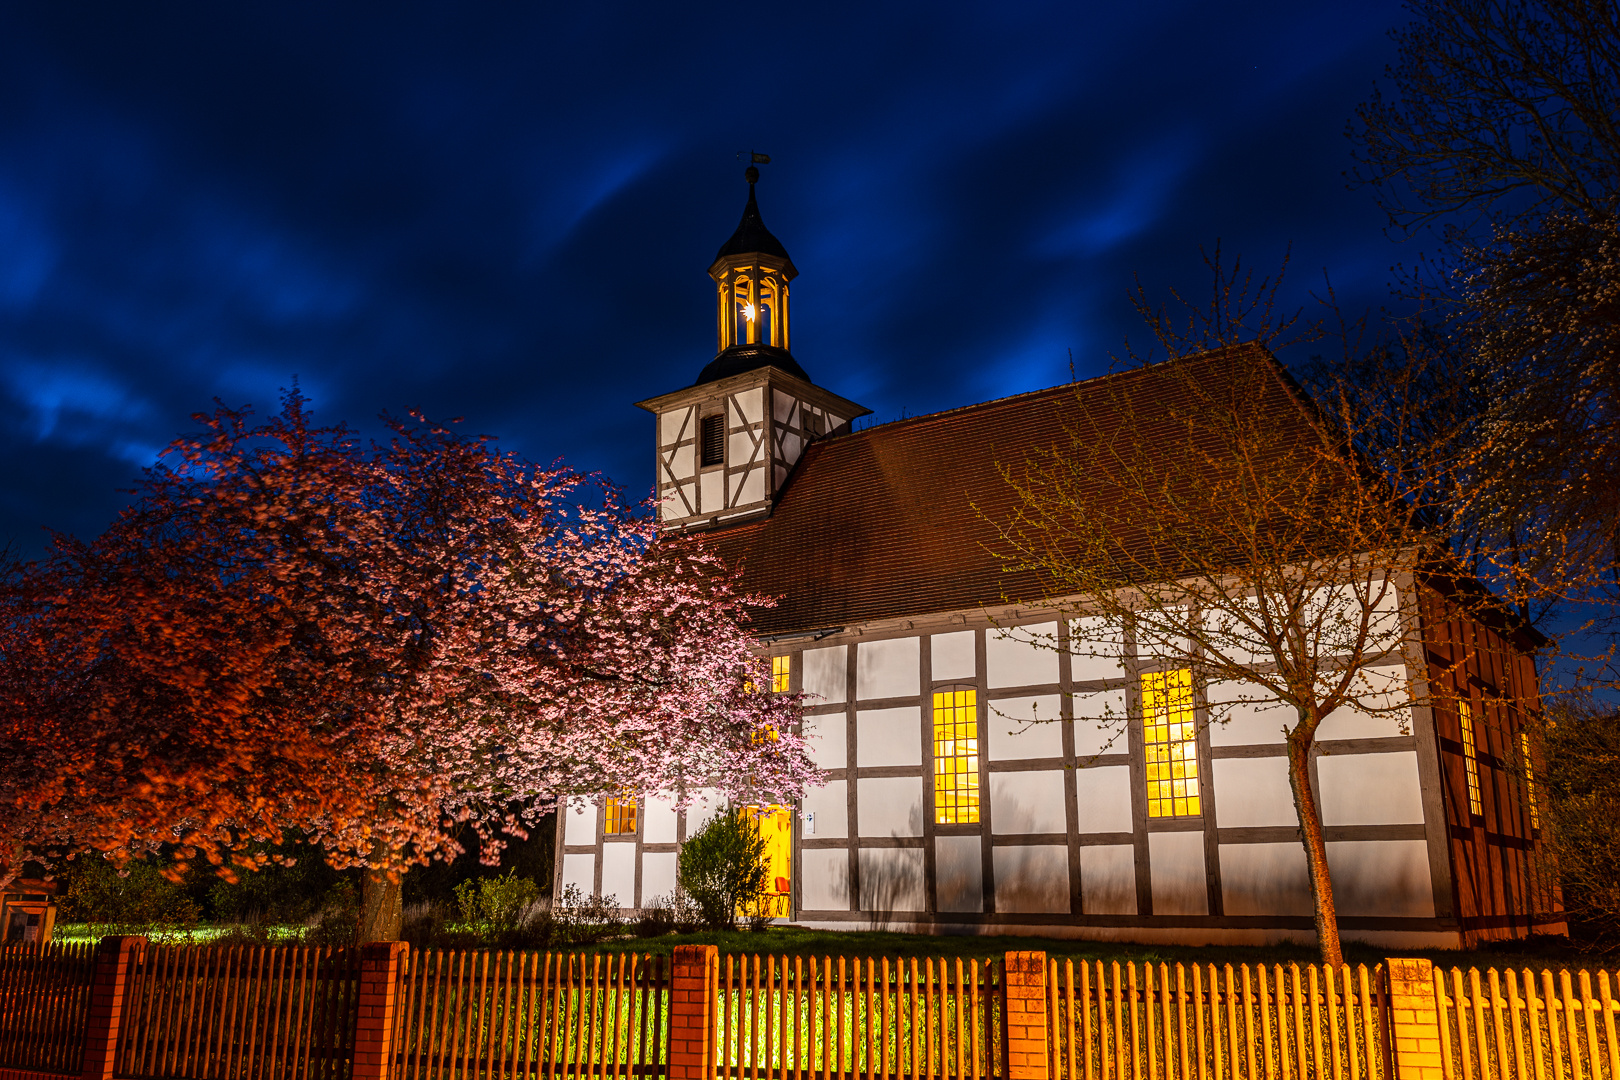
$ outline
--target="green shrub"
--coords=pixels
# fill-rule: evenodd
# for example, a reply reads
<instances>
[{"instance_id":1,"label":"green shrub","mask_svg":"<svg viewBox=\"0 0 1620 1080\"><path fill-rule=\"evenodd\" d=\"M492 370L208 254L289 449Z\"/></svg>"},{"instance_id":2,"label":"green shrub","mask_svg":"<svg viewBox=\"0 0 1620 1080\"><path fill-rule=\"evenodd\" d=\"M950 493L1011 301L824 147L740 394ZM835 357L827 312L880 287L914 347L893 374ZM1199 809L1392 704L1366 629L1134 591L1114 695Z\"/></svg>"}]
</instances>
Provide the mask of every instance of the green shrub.
<instances>
[{"instance_id":1,"label":"green shrub","mask_svg":"<svg viewBox=\"0 0 1620 1080\"><path fill-rule=\"evenodd\" d=\"M454 891L462 917L465 922L499 932L516 928L522 923L526 910L539 900L539 888L533 880L518 878L515 869L502 876L466 881L456 887Z\"/></svg>"},{"instance_id":2,"label":"green shrub","mask_svg":"<svg viewBox=\"0 0 1620 1080\"><path fill-rule=\"evenodd\" d=\"M732 811L715 816L681 847L678 866L681 889L696 903L705 924L712 928L735 928L738 912L750 916L763 910L769 881L769 868L765 861L767 843L753 819L743 811Z\"/></svg>"},{"instance_id":3,"label":"green shrub","mask_svg":"<svg viewBox=\"0 0 1620 1080\"><path fill-rule=\"evenodd\" d=\"M146 862L131 862L121 871L105 859L93 855L85 857L71 877L60 907L63 920L89 924L93 936L179 931L195 927L200 918L200 909L181 886L166 879L156 865Z\"/></svg>"}]
</instances>

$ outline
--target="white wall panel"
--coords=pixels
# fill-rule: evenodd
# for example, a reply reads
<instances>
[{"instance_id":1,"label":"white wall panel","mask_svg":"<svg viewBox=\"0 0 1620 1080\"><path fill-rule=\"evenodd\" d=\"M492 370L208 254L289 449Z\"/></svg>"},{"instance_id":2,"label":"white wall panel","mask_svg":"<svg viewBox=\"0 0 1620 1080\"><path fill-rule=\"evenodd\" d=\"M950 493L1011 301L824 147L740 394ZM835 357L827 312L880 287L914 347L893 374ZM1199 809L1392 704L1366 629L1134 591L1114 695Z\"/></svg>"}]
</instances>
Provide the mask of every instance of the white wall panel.
<instances>
[{"instance_id":1,"label":"white wall panel","mask_svg":"<svg viewBox=\"0 0 1620 1080\"><path fill-rule=\"evenodd\" d=\"M892 849L863 849L858 851L860 910L880 915L892 912L916 912L926 910L926 897L924 879L924 852L920 849Z\"/></svg>"},{"instance_id":2,"label":"white wall panel","mask_svg":"<svg viewBox=\"0 0 1620 1080\"><path fill-rule=\"evenodd\" d=\"M1154 915L1204 915L1208 913L1207 876L1204 853L1204 837L1202 832L1150 833L1148 840L1150 863L1151 891Z\"/></svg>"},{"instance_id":3,"label":"white wall panel","mask_svg":"<svg viewBox=\"0 0 1620 1080\"><path fill-rule=\"evenodd\" d=\"M1218 682L1207 685L1207 696L1210 706L1209 740L1213 746L1281 744L1285 742L1284 729L1297 722L1297 716L1293 709L1274 701L1261 701L1264 690L1254 684L1234 682Z\"/></svg>"},{"instance_id":4,"label":"white wall panel","mask_svg":"<svg viewBox=\"0 0 1620 1080\"><path fill-rule=\"evenodd\" d=\"M860 699L867 700L918 695L920 651L918 638L906 637L879 641L858 643L857 668L857 692Z\"/></svg>"},{"instance_id":5,"label":"white wall panel","mask_svg":"<svg viewBox=\"0 0 1620 1080\"><path fill-rule=\"evenodd\" d=\"M1229 916L1310 915L1314 911L1304 850L1299 842L1253 844L1227 844L1219 846L1224 913Z\"/></svg>"},{"instance_id":6,"label":"white wall panel","mask_svg":"<svg viewBox=\"0 0 1620 1080\"><path fill-rule=\"evenodd\" d=\"M805 650L802 656L803 669L801 683L809 705L845 702L847 682L846 659L846 646L839 645L825 648Z\"/></svg>"},{"instance_id":7,"label":"white wall panel","mask_svg":"<svg viewBox=\"0 0 1620 1080\"><path fill-rule=\"evenodd\" d=\"M920 766L922 761L921 713L917 707L857 711L857 756L859 767Z\"/></svg>"},{"instance_id":8,"label":"white wall panel","mask_svg":"<svg viewBox=\"0 0 1620 1080\"><path fill-rule=\"evenodd\" d=\"M1216 823L1222 828L1288 826L1299 823L1287 774L1288 763L1285 757L1216 759L1212 762Z\"/></svg>"},{"instance_id":9,"label":"white wall panel","mask_svg":"<svg viewBox=\"0 0 1620 1080\"><path fill-rule=\"evenodd\" d=\"M973 680L977 677L975 647L976 633L972 631L960 631L951 633L933 635L931 639L931 677L936 682L951 680Z\"/></svg>"},{"instance_id":10,"label":"white wall panel","mask_svg":"<svg viewBox=\"0 0 1620 1080\"><path fill-rule=\"evenodd\" d=\"M977 836L938 836L935 841L936 893L938 910L942 912L982 912L984 908L983 897L983 872L981 838Z\"/></svg>"},{"instance_id":11,"label":"white wall panel","mask_svg":"<svg viewBox=\"0 0 1620 1080\"><path fill-rule=\"evenodd\" d=\"M635 891L636 847L634 842L604 842L602 853L603 866L601 893L604 898L613 897L617 907L632 908L636 906Z\"/></svg>"},{"instance_id":12,"label":"white wall panel","mask_svg":"<svg viewBox=\"0 0 1620 1080\"><path fill-rule=\"evenodd\" d=\"M675 843L677 839L676 833L677 815L674 809L674 799L653 795L643 800L642 813L642 838L645 843Z\"/></svg>"},{"instance_id":13,"label":"white wall panel","mask_svg":"<svg viewBox=\"0 0 1620 1080\"><path fill-rule=\"evenodd\" d=\"M677 873L677 854L670 852L649 852L642 855L642 884L641 905L645 908L653 899L670 897L676 889Z\"/></svg>"},{"instance_id":14,"label":"white wall panel","mask_svg":"<svg viewBox=\"0 0 1620 1080\"><path fill-rule=\"evenodd\" d=\"M559 883L558 895L570 885L575 886L581 897L590 897L594 891L595 856L591 854L564 854L562 873Z\"/></svg>"},{"instance_id":15,"label":"white wall panel","mask_svg":"<svg viewBox=\"0 0 1620 1080\"><path fill-rule=\"evenodd\" d=\"M848 870L848 852L843 849L808 849L801 852L801 904L807 910L849 910Z\"/></svg>"},{"instance_id":16,"label":"white wall panel","mask_svg":"<svg viewBox=\"0 0 1620 1080\"><path fill-rule=\"evenodd\" d=\"M594 802L584 798L576 797L569 800L565 821L565 844L574 845L595 844L597 840L596 830L598 809Z\"/></svg>"},{"instance_id":17,"label":"white wall panel","mask_svg":"<svg viewBox=\"0 0 1620 1080\"><path fill-rule=\"evenodd\" d=\"M1252 596L1233 602L1230 610L1206 609L1201 616L1207 645L1215 655L1240 665L1249 665L1274 661L1275 657L1262 636L1252 627L1264 625L1259 607Z\"/></svg>"},{"instance_id":18,"label":"white wall panel","mask_svg":"<svg viewBox=\"0 0 1620 1080\"><path fill-rule=\"evenodd\" d=\"M857 781L857 810L859 835L873 837L910 837L923 835L922 808L922 778L895 778L862 778Z\"/></svg>"},{"instance_id":19,"label":"white wall panel","mask_svg":"<svg viewBox=\"0 0 1620 1080\"><path fill-rule=\"evenodd\" d=\"M772 393L773 407L773 418L778 422L789 425L795 418L795 410L798 402L794 397L779 390L773 389Z\"/></svg>"},{"instance_id":20,"label":"white wall panel","mask_svg":"<svg viewBox=\"0 0 1620 1080\"><path fill-rule=\"evenodd\" d=\"M736 504L745 505L762 501L765 497L765 469L762 464L749 470L743 479L738 497L735 501Z\"/></svg>"},{"instance_id":21,"label":"white wall panel","mask_svg":"<svg viewBox=\"0 0 1620 1080\"><path fill-rule=\"evenodd\" d=\"M1394 737L1411 733L1408 683L1405 664L1364 668L1358 672L1355 681L1355 691L1361 704L1374 711L1345 707L1335 710L1323 719L1318 730L1318 739L1340 739Z\"/></svg>"},{"instance_id":22,"label":"white wall panel","mask_svg":"<svg viewBox=\"0 0 1620 1080\"><path fill-rule=\"evenodd\" d=\"M1126 692L1123 688L1104 691L1074 694L1073 699L1075 754L1080 761L1099 754L1128 753Z\"/></svg>"},{"instance_id":23,"label":"white wall panel","mask_svg":"<svg viewBox=\"0 0 1620 1080\"><path fill-rule=\"evenodd\" d=\"M1069 913L1070 907L1067 847L1053 845L993 848L992 854L995 883L995 900L997 913Z\"/></svg>"},{"instance_id":24,"label":"white wall panel","mask_svg":"<svg viewBox=\"0 0 1620 1080\"><path fill-rule=\"evenodd\" d=\"M687 480L696 474L696 461L693 444L679 446L672 454L671 470L676 480Z\"/></svg>"},{"instance_id":25,"label":"white wall panel","mask_svg":"<svg viewBox=\"0 0 1620 1080\"><path fill-rule=\"evenodd\" d=\"M704 514L714 514L724 509L723 497L724 493L724 478L721 470L715 469L701 474L699 482L699 499L696 511Z\"/></svg>"},{"instance_id":26,"label":"white wall panel","mask_svg":"<svg viewBox=\"0 0 1620 1080\"><path fill-rule=\"evenodd\" d=\"M993 830L998 834L1061 833L1066 832L1063 771L1054 770L1036 772L990 773L989 780Z\"/></svg>"},{"instance_id":27,"label":"white wall panel","mask_svg":"<svg viewBox=\"0 0 1620 1080\"><path fill-rule=\"evenodd\" d=\"M1061 697L1057 695L1030 697L990 701L987 720L988 754L992 760L1062 757Z\"/></svg>"},{"instance_id":28,"label":"white wall panel","mask_svg":"<svg viewBox=\"0 0 1620 1080\"><path fill-rule=\"evenodd\" d=\"M993 687L1043 685L1058 682L1058 668L1055 636L1057 624L1053 622L1012 628L991 628L986 631L987 685Z\"/></svg>"},{"instance_id":29,"label":"white wall panel","mask_svg":"<svg viewBox=\"0 0 1620 1080\"><path fill-rule=\"evenodd\" d=\"M660 414L660 445L667 446L676 443L679 438L692 439L695 433L692 424L687 421L692 412L692 407L683 407ZM682 435L683 425L686 429Z\"/></svg>"},{"instance_id":30,"label":"white wall panel","mask_svg":"<svg viewBox=\"0 0 1620 1080\"><path fill-rule=\"evenodd\" d=\"M1326 845L1329 867L1334 887L1336 907L1341 916L1434 917L1433 894L1426 842L1422 840L1329 841Z\"/></svg>"},{"instance_id":31,"label":"white wall panel","mask_svg":"<svg viewBox=\"0 0 1620 1080\"><path fill-rule=\"evenodd\" d=\"M847 717L843 712L833 714L807 715L802 717L802 730L807 741L812 759L818 767L825 769L845 769L847 762Z\"/></svg>"},{"instance_id":32,"label":"white wall panel","mask_svg":"<svg viewBox=\"0 0 1620 1080\"><path fill-rule=\"evenodd\" d=\"M1070 621L1071 678L1077 682L1119 679L1125 676L1122 660L1122 632L1118 625L1104 618L1093 616Z\"/></svg>"},{"instance_id":33,"label":"white wall panel","mask_svg":"<svg viewBox=\"0 0 1620 1080\"><path fill-rule=\"evenodd\" d=\"M808 822L802 825L803 835L819 839L848 837L847 781L835 780L807 792L801 803L802 812L815 815L813 834Z\"/></svg>"},{"instance_id":34,"label":"white wall panel","mask_svg":"<svg viewBox=\"0 0 1620 1080\"><path fill-rule=\"evenodd\" d=\"M747 390L740 391L734 395L734 402L741 407L742 419L749 423L757 423L763 420L763 387L755 387Z\"/></svg>"},{"instance_id":35,"label":"white wall panel","mask_svg":"<svg viewBox=\"0 0 1620 1080\"><path fill-rule=\"evenodd\" d=\"M1097 915L1133 915L1137 913L1134 847L1126 845L1080 847L1081 896L1083 913Z\"/></svg>"},{"instance_id":36,"label":"white wall panel","mask_svg":"<svg viewBox=\"0 0 1620 1080\"><path fill-rule=\"evenodd\" d=\"M734 469L747 464L754 458L754 442L752 437L748 432L740 431L728 435L728 446L727 465Z\"/></svg>"},{"instance_id":37,"label":"white wall panel","mask_svg":"<svg viewBox=\"0 0 1620 1080\"><path fill-rule=\"evenodd\" d=\"M1076 773L1078 831L1082 833L1133 832L1130 772L1128 765L1079 768Z\"/></svg>"},{"instance_id":38,"label":"white wall panel","mask_svg":"<svg viewBox=\"0 0 1620 1080\"><path fill-rule=\"evenodd\" d=\"M1407 751L1394 753L1327 755L1316 759L1320 785L1321 814L1324 825L1359 825L1420 824L1424 821L1416 752Z\"/></svg>"},{"instance_id":39,"label":"white wall panel","mask_svg":"<svg viewBox=\"0 0 1620 1080\"><path fill-rule=\"evenodd\" d=\"M689 839L709 820L726 808L726 800L721 794L711 789L700 789L685 809L685 834Z\"/></svg>"}]
</instances>

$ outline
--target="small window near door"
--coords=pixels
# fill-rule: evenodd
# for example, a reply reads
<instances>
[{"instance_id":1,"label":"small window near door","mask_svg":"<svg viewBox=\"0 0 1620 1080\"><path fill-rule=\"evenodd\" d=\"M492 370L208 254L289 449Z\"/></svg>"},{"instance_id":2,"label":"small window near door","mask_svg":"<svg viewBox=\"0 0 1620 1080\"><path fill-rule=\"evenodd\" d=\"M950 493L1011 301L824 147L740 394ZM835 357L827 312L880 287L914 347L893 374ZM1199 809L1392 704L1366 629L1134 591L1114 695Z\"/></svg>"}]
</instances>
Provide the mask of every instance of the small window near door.
<instances>
[{"instance_id":1,"label":"small window near door","mask_svg":"<svg viewBox=\"0 0 1620 1080\"><path fill-rule=\"evenodd\" d=\"M608 798L603 830L605 835L620 835L635 834L637 826L637 800L633 798Z\"/></svg>"},{"instance_id":2,"label":"small window near door","mask_svg":"<svg viewBox=\"0 0 1620 1080\"><path fill-rule=\"evenodd\" d=\"M722 414L702 418L700 425L700 443L701 465L705 467L724 465L724 418Z\"/></svg>"}]
</instances>

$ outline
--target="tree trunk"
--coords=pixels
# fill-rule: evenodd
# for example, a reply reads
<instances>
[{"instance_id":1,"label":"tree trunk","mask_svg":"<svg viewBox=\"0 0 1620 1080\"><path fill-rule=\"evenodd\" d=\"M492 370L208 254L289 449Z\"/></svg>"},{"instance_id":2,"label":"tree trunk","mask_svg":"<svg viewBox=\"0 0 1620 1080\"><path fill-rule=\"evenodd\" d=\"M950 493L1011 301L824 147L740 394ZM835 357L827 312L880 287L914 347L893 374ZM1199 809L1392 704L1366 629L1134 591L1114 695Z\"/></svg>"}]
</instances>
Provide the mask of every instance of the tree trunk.
<instances>
[{"instance_id":1,"label":"tree trunk","mask_svg":"<svg viewBox=\"0 0 1620 1080\"><path fill-rule=\"evenodd\" d=\"M358 943L398 940L402 926L402 883L397 873L392 879L387 871L367 868L362 885Z\"/></svg>"},{"instance_id":2,"label":"tree trunk","mask_svg":"<svg viewBox=\"0 0 1620 1080\"><path fill-rule=\"evenodd\" d=\"M1290 785L1294 796L1313 894L1314 917L1321 961L1335 970L1344 964L1336 919L1336 911L1319 809L1310 780L1309 764L1311 740L1291 733L1287 742Z\"/></svg>"}]
</instances>

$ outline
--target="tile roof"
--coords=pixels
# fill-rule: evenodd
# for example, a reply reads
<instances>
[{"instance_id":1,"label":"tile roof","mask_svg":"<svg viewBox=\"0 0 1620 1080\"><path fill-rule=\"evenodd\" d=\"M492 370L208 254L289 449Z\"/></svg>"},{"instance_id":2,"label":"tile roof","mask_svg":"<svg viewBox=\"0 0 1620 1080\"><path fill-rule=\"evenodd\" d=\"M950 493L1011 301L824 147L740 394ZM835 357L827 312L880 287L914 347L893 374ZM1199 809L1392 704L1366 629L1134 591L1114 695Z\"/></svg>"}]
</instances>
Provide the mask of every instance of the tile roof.
<instances>
[{"instance_id":1,"label":"tile roof","mask_svg":"<svg viewBox=\"0 0 1620 1080\"><path fill-rule=\"evenodd\" d=\"M999 468L1018 464L1034 451L1065 445L1079 414L1078 397L1109 408L1124 404L1139 429L1167 419L1163 402L1152 400L1150 367L882 425L809 445L769 518L695 536L730 565L742 567L744 591L778 597L777 607L755 612L755 631L765 636L839 627L868 621L1039 600L1044 593L1032 572L1008 572L993 552L999 547L996 525L1012 516L1016 498ZM1241 348L1186 360L1203 368L1199 378L1228 380L1239 364L1277 364L1263 349ZM1253 404L1304 420L1281 379L1267 379L1276 389L1276 400ZM1253 388L1252 377L1233 381Z\"/></svg>"}]
</instances>

